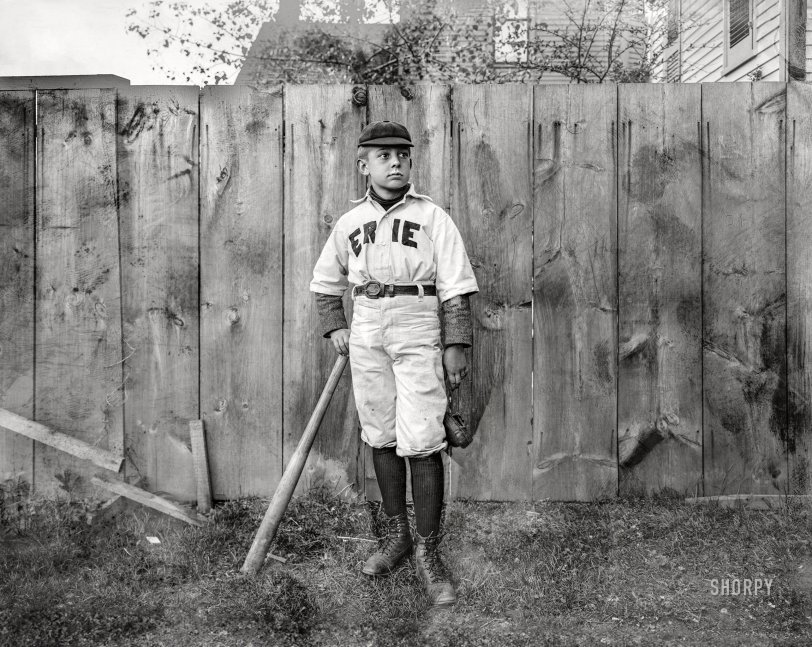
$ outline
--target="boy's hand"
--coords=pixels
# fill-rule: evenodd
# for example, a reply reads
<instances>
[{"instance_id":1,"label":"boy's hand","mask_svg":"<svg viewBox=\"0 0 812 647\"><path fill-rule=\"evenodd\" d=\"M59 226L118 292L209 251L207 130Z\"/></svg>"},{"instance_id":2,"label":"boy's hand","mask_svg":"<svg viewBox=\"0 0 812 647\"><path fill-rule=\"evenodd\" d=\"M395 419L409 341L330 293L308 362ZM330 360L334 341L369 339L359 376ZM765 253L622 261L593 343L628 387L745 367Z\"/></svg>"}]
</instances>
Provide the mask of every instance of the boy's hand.
<instances>
[{"instance_id":1,"label":"boy's hand","mask_svg":"<svg viewBox=\"0 0 812 647\"><path fill-rule=\"evenodd\" d=\"M452 345L445 348L443 355L443 364L452 389L456 389L467 375L468 371L466 357L462 345Z\"/></svg>"},{"instance_id":2,"label":"boy's hand","mask_svg":"<svg viewBox=\"0 0 812 647\"><path fill-rule=\"evenodd\" d=\"M346 329L339 329L335 330L330 333L330 338L337 352L341 355L349 355L349 344L350 330L345 328Z\"/></svg>"}]
</instances>

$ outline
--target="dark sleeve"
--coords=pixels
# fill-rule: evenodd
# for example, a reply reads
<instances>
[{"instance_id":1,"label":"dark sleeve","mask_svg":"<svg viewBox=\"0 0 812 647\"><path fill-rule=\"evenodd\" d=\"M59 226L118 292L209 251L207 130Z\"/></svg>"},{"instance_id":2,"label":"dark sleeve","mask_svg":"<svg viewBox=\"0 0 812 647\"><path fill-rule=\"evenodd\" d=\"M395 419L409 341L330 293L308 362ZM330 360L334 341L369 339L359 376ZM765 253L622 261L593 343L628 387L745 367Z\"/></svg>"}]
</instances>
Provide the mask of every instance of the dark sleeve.
<instances>
[{"instance_id":1,"label":"dark sleeve","mask_svg":"<svg viewBox=\"0 0 812 647\"><path fill-rule=\"evenodd\" d=\"M315 292L317 308L319 319L320 334L324 337L328 337L331 332L335 330L348 328L343 306L342 296L338 295L331 295Z\"/></svg>"},{"instance_id":2,"label":"dark sleeve","mask_svg":"<svg viewBox=\"0 0 812 647\"><path fill-rule=\"evenodd\" d=\"M470 303L468 294L454 297L443 302L441 307L443 342L444 347L458 344L469 348L472 344L472 329Z\"/></svg>"}]
</instances>

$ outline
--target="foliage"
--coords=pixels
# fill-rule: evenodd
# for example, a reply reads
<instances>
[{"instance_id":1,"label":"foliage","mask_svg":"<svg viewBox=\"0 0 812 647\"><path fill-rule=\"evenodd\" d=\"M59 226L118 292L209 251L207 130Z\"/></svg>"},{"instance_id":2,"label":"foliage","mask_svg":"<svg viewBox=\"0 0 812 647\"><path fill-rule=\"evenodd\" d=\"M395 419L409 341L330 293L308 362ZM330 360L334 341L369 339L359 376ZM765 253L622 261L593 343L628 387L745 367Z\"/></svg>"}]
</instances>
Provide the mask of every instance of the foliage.
<instances>
[{"instance_id":1,"label":"foliage","mask_svg":"<svg viewBox=\"0 0 812 647\"><path fill-rule=\"evenodd\" d=\"M653 69L659 64L673 25L668 20L668 0L585 0L581 2L562 0L562 21L559 26L537 21L531 28L538 36L528 40L528 62L520 66L525 69L558 73L580 83L609 81L618 82L650 82Z\"/></svg>"},{"instance_id":2,"label":"foliage","mask_svg":"<svg viewBox=\"0 0 812 647\"><path fill-rule=\"evenodd\" d=\"M241 63L245 60L259 28L264 22L271 19L276 9L276 3L265 0L233 0L223 7L216 7L208 3L200 4L181 1L152 0L142 9L128 9L126 31L149 41L147 53L157 59L152 68L164 72L169 80L189 82L198 79L207 79L216 84L233 79ZM170 63L164 62L161 55L164 50L179 53L190 60L189 68L177 69Z\"/></svg>"},{"instance_id":3,"label":"foliage","mask_svg":"<svg viewBox=\"0 0 812 647\"><path fill-rule=\"evenodd\" d=\"M359 83L404 85L418 81L443 82L538 82L547 74L563 75L575 82L649 82L666 46L674 37L675 25L668 20L668 0L567 0L547 5L549 15L530 16L526 0L479 0L480 11L462 14L441 8L437 0L401 0L400 7L391 4L397 0L378 0L391 19L374 40L342 30L341 22L353 19L339 0L312 0L305 4L304 15L312 17L311 28L289 35L252 54L277 80L296 83L314 79ZM155 69L163 70L171 81L233 82L262 24L273 19L277 4L267 0L233 0L221 8L181 1L151 0L143 10L129 9L127 30L150 43L148 53L156 58ZM191 62L184 70L177 69L161 55L172 51L181 54ZM399 7L402 19L394 20Z\"/></svg>"}]
</instances>

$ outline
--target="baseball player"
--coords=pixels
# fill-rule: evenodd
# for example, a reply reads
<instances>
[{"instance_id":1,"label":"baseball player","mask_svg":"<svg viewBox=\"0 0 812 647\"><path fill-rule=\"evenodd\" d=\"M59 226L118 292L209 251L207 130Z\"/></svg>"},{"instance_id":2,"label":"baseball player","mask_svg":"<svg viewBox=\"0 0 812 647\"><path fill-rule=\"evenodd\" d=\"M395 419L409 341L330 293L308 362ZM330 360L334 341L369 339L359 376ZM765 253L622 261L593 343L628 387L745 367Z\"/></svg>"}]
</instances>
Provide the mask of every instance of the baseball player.
<instances>
[{"instance_id":1,"label":"baseball player","mask_svg":"<svg viewBox=\"0 0 812 647\"><path fill-rule=\"evenodd\" d=\"M336 223L315 266L310 288L316 294L322 336L329 337L338 353L349 354L356 404L362 429L362 440L371 446L376 477L381 493L388 531L378 550L366 561L362 572L373 577L387 574L414 548L417 571L434 606L455 603L456 593L438 551L444 489L441 452L447 445L442 423L447 404L444 382L444 369L452 389L468 374L464 349L472 343L469 296L479 289L460 235L449 215L424 195L418 194L410 183L412 142L408 130L399 123L387 121L368 124L358 139L357 169L368 178L368 193ZM406 457L410 463L417 535L413 543L406 514ZM351 284L354 303L352 326L348 330L341 298ZM442 339L438 311L442 306L445 324Z\"/></svg>"}]
</instances>

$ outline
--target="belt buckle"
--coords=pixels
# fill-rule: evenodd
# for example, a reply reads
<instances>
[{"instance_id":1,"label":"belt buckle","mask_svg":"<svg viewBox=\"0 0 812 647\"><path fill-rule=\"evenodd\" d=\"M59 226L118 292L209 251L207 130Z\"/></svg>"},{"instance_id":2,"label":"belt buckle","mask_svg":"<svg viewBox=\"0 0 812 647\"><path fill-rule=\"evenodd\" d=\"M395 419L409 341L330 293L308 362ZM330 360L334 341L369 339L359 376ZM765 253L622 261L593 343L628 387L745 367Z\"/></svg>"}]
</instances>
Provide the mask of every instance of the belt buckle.
<instances>
[{"instance_id":1,"label":"belt buckle","mask_svg":"<svg viewBox=\"0 0 812 647\"><path fill-rule=\"evenodd\" d=\"M368 281L361 286L363 292L365 296L372 299L376 299L383 296L384 290L384 284L377 281L372 280Z\"/></svg>"}]
</instances>

